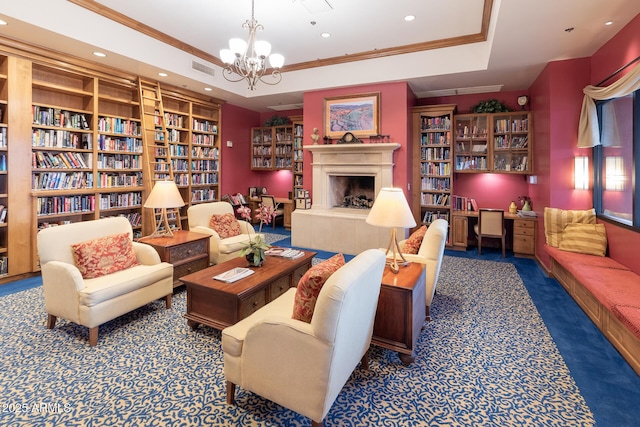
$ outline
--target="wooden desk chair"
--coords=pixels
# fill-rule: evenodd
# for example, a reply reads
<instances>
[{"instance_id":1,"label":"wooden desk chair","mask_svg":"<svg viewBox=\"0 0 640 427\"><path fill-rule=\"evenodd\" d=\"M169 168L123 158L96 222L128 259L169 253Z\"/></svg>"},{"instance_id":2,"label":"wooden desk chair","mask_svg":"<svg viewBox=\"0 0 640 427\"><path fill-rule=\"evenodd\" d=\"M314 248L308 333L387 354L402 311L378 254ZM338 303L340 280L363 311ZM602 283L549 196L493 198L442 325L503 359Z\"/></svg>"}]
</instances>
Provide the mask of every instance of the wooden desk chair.
<instances>
[{"instance_id":1,"label":"wooden desk chair","mask_svg":"<svg viewBox=\"0 0 640 427\"><path fill-rule=\"evenodd\" d=\"M474 225L474 229L478 243L478 255L481 255L482 239L485 238L496 238L501 239L502 257L505 258L505 251L506 229L504 225L504 211L499 209L480 209L478 216L478 224Z\"/></svg>"},{"instance_id":2,"label":"wooden desk chair","mask_svg":"<svg viewBox=\"0 0 640 427\"><path fill-rule=\"evenodd\" d=\"M284 209L279 207L277 209L275 199L273 195L261 195L261 202L263 206L271 206L275 210L276 214L272 221L272 225L274 230L276 227L276 219L280 218L284 221Z\"/></svg>"}]
</instances>

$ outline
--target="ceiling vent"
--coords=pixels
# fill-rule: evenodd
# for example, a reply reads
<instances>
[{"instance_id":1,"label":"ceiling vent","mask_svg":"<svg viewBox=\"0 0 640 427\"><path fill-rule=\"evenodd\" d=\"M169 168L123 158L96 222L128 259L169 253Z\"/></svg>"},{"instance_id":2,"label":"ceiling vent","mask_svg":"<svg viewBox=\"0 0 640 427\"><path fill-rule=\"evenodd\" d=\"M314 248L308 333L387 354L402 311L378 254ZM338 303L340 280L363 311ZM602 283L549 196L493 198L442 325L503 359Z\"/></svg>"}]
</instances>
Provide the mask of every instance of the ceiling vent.
<instances>
[{"instance_id":1,"label":"ceiling vent","mask_svg":"<svg viewBox=\"0 0 640 427\"><path fill-rule=\"evenodd\" d=\"M204 64L194 61L192 61L192 69L206 74L212 76L214 76L214 69Z\"/></svg>"}]
</instances>

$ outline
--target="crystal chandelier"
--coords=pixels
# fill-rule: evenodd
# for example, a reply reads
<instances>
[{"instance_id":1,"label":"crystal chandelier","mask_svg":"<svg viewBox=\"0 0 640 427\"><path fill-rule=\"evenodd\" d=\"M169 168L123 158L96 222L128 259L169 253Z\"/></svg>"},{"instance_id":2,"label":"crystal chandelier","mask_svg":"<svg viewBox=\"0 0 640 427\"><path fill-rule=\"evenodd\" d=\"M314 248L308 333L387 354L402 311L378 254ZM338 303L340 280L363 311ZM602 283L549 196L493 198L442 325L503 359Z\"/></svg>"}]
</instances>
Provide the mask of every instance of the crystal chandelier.
<instances>
[{"instance_id":1,"label":"crystal chandelier","mask_svg":"<svg viewBox=\"0 0 640 427\"><path fill-rule=\"evenodd\" d=\"M250 90L254 90L258 81L271 85L276 85L281 81L282 77L279 69L284 65L284 57L279 54L270 54L271 46L269 42L262 40L256 40L256 30L264 30L263 25L258 23L254 16L254 0L252 0L251 19L246 21L241 27L249 29L248 42L238 38L229 39L229 49L222 49L220 52L221 59L226 65L223 71L223 75L227 81L238 82L246 79L248 81ZM267 69L265 60L268 56L272 68L271 75L275 80L271 82L262 79ZM232 77L235 72L238 78Z\"/></svg>"}]
</instances>

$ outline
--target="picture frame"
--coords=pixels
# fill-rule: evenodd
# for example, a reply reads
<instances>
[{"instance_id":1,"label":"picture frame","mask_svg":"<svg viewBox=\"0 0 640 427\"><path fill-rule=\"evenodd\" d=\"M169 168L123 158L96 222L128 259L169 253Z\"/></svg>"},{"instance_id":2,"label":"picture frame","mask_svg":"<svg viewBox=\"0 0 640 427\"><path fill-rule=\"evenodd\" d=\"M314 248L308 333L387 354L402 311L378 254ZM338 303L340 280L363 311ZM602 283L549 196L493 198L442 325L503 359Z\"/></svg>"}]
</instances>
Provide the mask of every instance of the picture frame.
<instances>
[{"instance_id":1,"label":"picture frame","mask_svg":"<svg viewBox=\"0 0 640 427\"><path fill-rule=\"evenodd\" d=\"M248 192L249 197L250 199L254 199L258 197L258 188L256 187L249 187Z\"/></svg>"},{"instance_id":2,"label":"picture frame","mask_svg":"<svg viewBox=\"0 0 640 427\"><path fill-rule=\"evenodd\" d=\"M324 101L324 125L325 135L329 138L339 138L349 131L353 136L366 137L379 134L380 126L380 92L325 98Z\"/></svg>"}]
</instances>

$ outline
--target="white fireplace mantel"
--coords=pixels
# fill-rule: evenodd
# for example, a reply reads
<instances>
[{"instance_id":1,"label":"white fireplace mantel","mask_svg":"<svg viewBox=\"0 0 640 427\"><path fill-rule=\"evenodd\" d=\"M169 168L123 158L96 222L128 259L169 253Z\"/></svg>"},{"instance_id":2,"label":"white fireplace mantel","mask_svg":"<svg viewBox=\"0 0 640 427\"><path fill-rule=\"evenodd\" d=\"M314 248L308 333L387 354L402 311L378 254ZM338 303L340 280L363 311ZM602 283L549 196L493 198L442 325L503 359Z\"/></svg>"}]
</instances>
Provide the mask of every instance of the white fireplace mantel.
<instances>
[{"instance_id":1,"label":"white fireplace mantel","mask_svg":"<svg viewBox=\"0 0 640 427\"><path fill-rule=\"evenodd\" d=\"M330 187L332 183L331 177L338 175L358 175L373 176L375 180L375 193L379 192L381 188L393 186L393 153L402 146L397 143L383 143L381 144L348 144L304 145L303 149L311 151L313 155L312 164L312 205L310 210L296 209L292 215L292 245L302 247L351 254L356 254L370 248L386 247L389 236L389 229L371 226L365 222L369 210L337 208L331 206Z\"/></svg>"}]
</instances>

